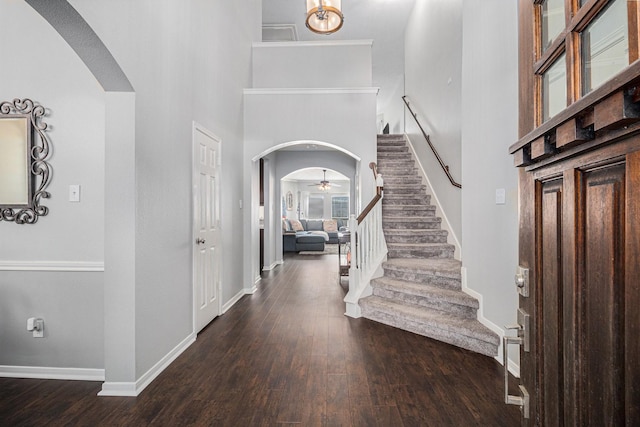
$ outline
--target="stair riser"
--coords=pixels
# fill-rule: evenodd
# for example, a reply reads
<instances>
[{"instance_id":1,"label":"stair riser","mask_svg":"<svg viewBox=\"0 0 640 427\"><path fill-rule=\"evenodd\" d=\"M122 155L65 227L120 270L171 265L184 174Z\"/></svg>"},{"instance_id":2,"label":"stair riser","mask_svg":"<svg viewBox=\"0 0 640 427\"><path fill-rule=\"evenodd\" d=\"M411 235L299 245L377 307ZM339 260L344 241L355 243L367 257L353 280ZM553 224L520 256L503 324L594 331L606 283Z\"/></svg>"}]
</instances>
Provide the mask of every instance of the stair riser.
<instances>
[{"instance_id":1,"label":"stair riser","mask_svg":"<svg viewBox=\"0 0 640 427\"><path fill-rule=\"evenodd\" d=\"M397 234L385 233L385 239L387 244L396 243L447 243L447 237L446 233L435 234L424 234L420 233L402 234Z\"/></svg>"},{"instance_id":2,"label":"stair riser","mask_svg":"<svg viewBox=\"0 0 640 427\"><path fill-rule=\"evenodd\" d=\"M395 173L390 173L383 171L379 171L382 176L384 180L385 185L391 184L398 185L404 185L406 180L410 179L412 183L422 184L422 182L419 178L416 171L406 171Z\"/></svg>"},{"instance_id":3,"label":"stair riser","mask_svg":"<svg viewBox=\"0 0 640 427\"><path fill-rule=\"evenodd\" d=\"M405 147L407 146L406 142L403 141L405 140L391 140L387 141L378 141L378 147Z\"/></svg>"},{"instance_id":4,"label":"stair riser","mask_svg":"<svg viewBox=\"0 0 640 427\"><path fill-rule=\"evenodd\" d=\"M412 187L406 186L401 188L397 187L390 187L384 189L384 196L389 197L402 198L411 196L414 197L420 194L424 194L427 189L425 185L416 184ZM431 197L427 195L422 196L417 196L421 199L425 200L427 205L431 204Z\"/></svg>"},{"instance_id":5,"label":"stair riser","mask_svg":"<svg viewBox=\"0 0 640 427\"><path fill-rule=\"evenodd\" d=\"M388 248L388 254L389 258L449 258L453 257L454 249L438 248L412 249L394 248Z\"/></svg>"},{"instance_id":6,"label":"stair riser","mask_svg":"<svg viewBox=\"0 0 640 427\"><path fill-rule=\"evenodd\" d=\"M403 179L409 177L416 179L421 179L417 169L409 167L405 168L378 168L378 172L382 175L385 180L388 178L394 180Z\"/></svg>"},{"instance_id":7,"label":"stair riser","mask_svg":"<svg viewBox=\"0 0 640 427\"><path fill-rule=\"evenodd\" d=\"M461 339L456 333L440 329L433 325L424 324L404 319L400 321L393 316L377 310L371 309L365 305L361 308L363 317L391 326L396 327L424 336L431 338L492 357L496 356L497 350L495 346L484 341L470 338Z\"/></svg>"},{"instance_id":8,"label":"stair riser","mask_svg":"<svg viewBox=\"0 0 640 427\"><path fill-rule=\"evenodd\" d=\"M373 295L408 304L410 304L446 312L457 315L464 318L471 319L477 318L477 310L476 308L440 300L433 296L425 296L409 294L403 292L399 292L388 289L377 287L373 284Z\"/></svg>"},{"instance_id":9,"label":"stair riser","mask_svg":"<svg viewBox=\"0 0 640 427\"><path fill-rule=\"evenodd\" d=\"M384 184L385 186L400 185L398 186L407 185L411 185L416 184L420 185L423 184L421 179L415 176L400 177L402 176L387 176L383 175Z\"/></svg>"},{"instance_id":10,"label":"stair riser","mask_svg":"<svg viewBox=\"0 0 640 427\"><path fill-rule=\"evenodd\" d=\"M383 158L385 159L380 159L377 163L377 168L396 168L394 167L401 168L406 167L411 168L415 167L415 162L412 158L411 160L407 159L403 159L397 160Z\"/></svg>"},{"instance_id":11,"label":"stair riser","mask_svg":"<svg viewBox=\"0 0 640 427\"><path fill-rule=\"evenodd\" d=\"M430 199L426 198L422 199L401 197L397 195L388 195L390 196L385 195L382 202L383 204L383 209L387 206L429 206Z\"/></svg>"},{"instance_id":12,"label":"stair riser","mask_svg":"<svg viewBox=\"0 0 640 427\"><path fill-rule=\"evenodd\" d=\"M384 176L392 177L398 175L404 175L413 174L417 177L418 169L413 165L408 165L406 166L378 166L378 172Z\"/></svg>"},{"instance_id":13,"label":"stair riser","mask_svg":"<svg viewBox=\"0 0 640 427\"><path fill-rule=\"evenodd\" d=\"M396 145L384 145L382 146L378 146L377 151L377 153L402 152L407 152L408 154L408 147L404 146Z\"/></svg>"},{"instance_id":14,"label":"stair riser","mask_svg":"<svg viewBox=\"0 0 640 427\"><path fill-rule=\"evenodd\" d=\"M409 222L395 221L389 221L385 222L383 217L383 229L440 229L440 221L413 221Z\"/></svg>"},{"instance_id":15,"label":"stair riser","mask_svg":"<svg viewBox=\"0 0 640 427\"><path fill-rule=\"evenodd\" d=\"M435 209L427 205L425 205L422 209L419 207L415 207L415 205L409 205L405 208L394 205L388 205L383 210L383 216L387 215L395 217L435 217Z\"/></svg>"},{"instance_id":16,"label":"stair riser","mask_svg":"<svg viewBox=\"0 0 640 427\"><path fill-rule=\"evenodd\" d=\"M378 151L377 154L378 159L401 160L405 160L412 159L411 153L407 152L403 152L385 151L382 152Z\"/></svg>"},{"instance_id":17,"label":"stair riser","mask_svg":"<svg viewBox=\"0 0 640 427\"><path fill-rule=\"evenodd\" d=\"M391 196L396 194L408 195L406 194L413 195L424 193L427 191L427 186L423 184L410 184L402 185L396 184L392 186L384 189L384 195ZM430 197L426 195L422 197Z\"/></svg>"},{"instance_id":18,"label":"stair riser","mask_svg":"<svg viewBox=\"0 0 640 427\"><path fill-rule=\"evenodd\" d=\"M422 180L419 176L415 175L408 175L404 176L396 175L384 175L383 173L384 185L386 187L393 187L395 186L400 187L404 187L408 185L422 185L424 184Z\"/></svg>"},{"instance_id":19,"label":"stair riser","mask_svg":"<svg viewBox=\"0 0 640 427\"><path fill-rule=\"evenodd\" d=\"M457 290L461 290L461 279L446 277L442 277L431 274L402 271L393 269L384 269L384 275L391 278L413 282L432 285L447 289Z\"/></svg>"}]
</instances>

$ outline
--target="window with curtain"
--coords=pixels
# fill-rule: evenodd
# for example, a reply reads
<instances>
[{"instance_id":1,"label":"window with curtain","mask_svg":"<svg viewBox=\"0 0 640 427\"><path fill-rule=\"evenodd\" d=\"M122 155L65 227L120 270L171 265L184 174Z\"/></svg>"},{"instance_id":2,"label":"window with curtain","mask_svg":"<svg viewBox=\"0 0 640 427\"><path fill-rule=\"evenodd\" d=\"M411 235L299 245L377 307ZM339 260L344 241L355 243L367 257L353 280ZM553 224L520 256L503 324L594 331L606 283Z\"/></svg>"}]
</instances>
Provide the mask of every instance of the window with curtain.
<instances>
[{"instance_id":1,"label":"window with curtain","mask_svg":"<svg viewBox=\"0 0 640 427\"><path fill-rule=\"evenodd\" d=\"M309 202L308 213L307 218L312 219L320 219L324 217L324 195L320 194L311 194L309 197Z\"/></svg>"},{"instance_id":2,"label":"window with curtain","mask_svg":"<svg viewBox=\"0 0 640 427\"><path fill-rule=\"evenodd\" d=\"M344 195L340 196L332 196L331 203L332 218L339 218L348 219L349 215L349 197Z\"/></svg>"}]
</instances>

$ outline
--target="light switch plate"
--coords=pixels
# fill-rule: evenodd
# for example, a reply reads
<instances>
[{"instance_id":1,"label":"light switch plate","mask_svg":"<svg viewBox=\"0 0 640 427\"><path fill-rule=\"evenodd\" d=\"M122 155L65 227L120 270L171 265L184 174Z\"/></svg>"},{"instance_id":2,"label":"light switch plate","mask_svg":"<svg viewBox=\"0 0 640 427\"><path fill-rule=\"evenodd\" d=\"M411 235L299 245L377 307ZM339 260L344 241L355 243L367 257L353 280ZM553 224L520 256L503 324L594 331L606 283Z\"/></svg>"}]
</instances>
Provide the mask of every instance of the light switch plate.
<instances>
[{"instance_id":1,"label":"light switch plate","mask_svg":"<svg viewBox=\"0 0 640 427\"><path fill-rule=\"evenodd\" d=\"M70 185L69 188L69 202L80 202L80 185Z\"/></svg>"},{"instance_id":2,"label":"light switch plate","mask_svg":"<svg viewBox=\"0 0 640 427\"><path fill-rule=\"evenodd\" d=\"M503 205L501 204L506 204L506 192L504 188L500 188L495 190L495 196L496 204Z\"/></svg>"}]
</instances>

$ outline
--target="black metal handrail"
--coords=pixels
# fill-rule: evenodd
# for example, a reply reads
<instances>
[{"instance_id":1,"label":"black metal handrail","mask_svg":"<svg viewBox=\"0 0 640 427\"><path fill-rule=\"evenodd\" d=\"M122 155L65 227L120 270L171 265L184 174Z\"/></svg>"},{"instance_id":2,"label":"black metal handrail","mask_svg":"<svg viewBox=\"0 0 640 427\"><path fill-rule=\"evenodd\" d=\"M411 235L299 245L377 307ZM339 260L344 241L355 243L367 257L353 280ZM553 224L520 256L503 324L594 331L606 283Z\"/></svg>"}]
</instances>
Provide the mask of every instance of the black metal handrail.
<instances>
[{"instance_id":1,"label":"black metal handrail","mask_svg":"<svg viewBox=\"0 0 640 427\"><path fill-rule=\"evenodd\" d=\"M406 96L401 96L404 102L417 124L426 140L428 144L452 185L458 188L462 188L462 185L454 180L449 170L449 166L445 164L441 157L432 143L428 134L424 130L417 117L417 115L411 108L408 101Z\"/></svg>"}]
</instances>

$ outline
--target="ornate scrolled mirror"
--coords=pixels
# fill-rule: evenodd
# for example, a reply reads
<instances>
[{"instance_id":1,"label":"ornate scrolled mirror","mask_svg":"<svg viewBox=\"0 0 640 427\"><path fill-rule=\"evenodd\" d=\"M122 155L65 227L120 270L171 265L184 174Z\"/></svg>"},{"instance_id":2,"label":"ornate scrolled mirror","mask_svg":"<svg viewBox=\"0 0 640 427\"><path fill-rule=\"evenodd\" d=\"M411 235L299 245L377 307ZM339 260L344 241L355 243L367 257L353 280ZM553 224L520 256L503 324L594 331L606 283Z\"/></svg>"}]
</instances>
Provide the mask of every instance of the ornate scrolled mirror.
<instances>
[{"instance_id":1,"label":"ornate scrolled mirror","mask_svg":"<svg viewBox=\"0 0 640 427\"><path fill-rule=\"evenodd\" d=\"M42 216L48 214L48 208L39 204L41 199L51 197L46 190L51 176L51 167L47 162L50 152L50 144L45 133L47 126L42 120L46 109L30 100L26 99L0 102L0 221L13 221L19 224L33 224Z\"/></svg>"}]
</instances>

